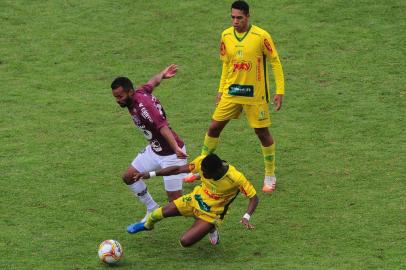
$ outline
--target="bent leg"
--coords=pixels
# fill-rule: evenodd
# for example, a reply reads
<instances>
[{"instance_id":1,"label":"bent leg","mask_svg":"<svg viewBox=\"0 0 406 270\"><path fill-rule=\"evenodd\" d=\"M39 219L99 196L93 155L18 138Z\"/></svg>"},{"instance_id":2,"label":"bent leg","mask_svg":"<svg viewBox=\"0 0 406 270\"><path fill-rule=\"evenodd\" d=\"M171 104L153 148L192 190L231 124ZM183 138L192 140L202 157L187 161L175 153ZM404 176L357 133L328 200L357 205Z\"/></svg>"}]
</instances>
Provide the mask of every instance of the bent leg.
<instances>
[{"instance_id":1,"label":"bent leg","mask_svg":"<svg viewBox=\"0 0 406 270\"><path fill-rule=\"evenodd\" d=\"M154 200L150 193L148 192L147 187L143 180L141 180L134 182L133 178L132 178L134 174L138 172L139 171L132 166L129 166L129 167L122 177L124 182L133 193L140 201L141 203L145 205L147 209L147 213L146 215L159 206ZM144 216L143 221L145 218Z\"/></svg>"},{"instance_id":2,"label":"bent leg","mask_svg":"<svg viewBox=\"0 0 406 270\"><path fill-rule=\"evenodd\" d=\"M151 230L154 226L154 224L158 222L164 218L175 216L179 216L181 215L173 201L169 203L163 207L156 209L148 216L146 221L144 225L148 230Z\"/></svg>"},{"instance_id":3,"label":"bent leg","mask_svg":"<svg viewBox=\"0 0 406 270\"><path fill-rule=\"evenodd\" d=\"M206 235L214 229L216 228L213 224L206 221L200 219L196 219L196 220L192 226L183 234L180 240L180 244L184 247L187 247L192 245L199 241Z\"/></svg>"}]
</instances>

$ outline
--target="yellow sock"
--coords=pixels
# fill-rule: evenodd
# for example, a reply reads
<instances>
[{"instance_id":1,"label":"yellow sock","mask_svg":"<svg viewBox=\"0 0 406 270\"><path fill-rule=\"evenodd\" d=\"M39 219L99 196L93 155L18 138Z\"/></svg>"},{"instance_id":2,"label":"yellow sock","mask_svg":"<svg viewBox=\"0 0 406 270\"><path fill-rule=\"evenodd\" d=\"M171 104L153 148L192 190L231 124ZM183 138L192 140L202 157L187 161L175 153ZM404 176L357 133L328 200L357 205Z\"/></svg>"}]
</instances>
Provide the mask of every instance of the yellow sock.
<instances>
[{"instance_id":1,"label":"yellow sock","mask_svg":"<svg viewBox=\"0 0 406 270\"><path fill-rule=\"evenodd\" d=\"M261 147L264 159L265 173L266 176L274 176L275 174L275 143L271 145L266 147L265 147L261 145Z\"/></svg>"},{"instance_id":2,"label":"yellow sock","mask_svg":"<svg viewBox=\"0 0 406 270\"><path fill-rule=\"evenodd\" d=\"M209 154L214 152L218 144L219 140L219 138L211 137L207 135L207 132L204 139L204 144L202 148L201 155L203 155L205 156Z\"/></svg>"},{"instance_id":3,"label":"yellow sock","mask_svg":"<svg viewBox=\"0 0 406 270\"><path fill-rule=\"evenodd\" d=\"M164 218L163 215L162 207L161 207L157 209L156 209L148 216L147 220L144 225L146 229L151 229L153 228L155 223L163 219Z\"/></svg>"}]
</instances>

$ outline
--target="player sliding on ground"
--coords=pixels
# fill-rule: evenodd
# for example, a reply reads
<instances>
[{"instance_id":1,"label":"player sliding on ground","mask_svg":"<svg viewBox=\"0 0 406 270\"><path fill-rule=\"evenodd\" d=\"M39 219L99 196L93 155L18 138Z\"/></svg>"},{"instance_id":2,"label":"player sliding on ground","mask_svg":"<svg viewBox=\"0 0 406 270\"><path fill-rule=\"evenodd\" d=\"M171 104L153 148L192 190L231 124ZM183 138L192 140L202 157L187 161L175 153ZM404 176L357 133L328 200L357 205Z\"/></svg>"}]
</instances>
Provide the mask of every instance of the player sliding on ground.
<instances>
[{"instance_id":1,"label":"player sliding on ground","mask_svg":"<svg viewBox=\"0 0 406 270\"><path fill-rule=\"evenodd\" d=\"M229 207L240 191L245 194L249 201L247 209L240 222L248 229L254 228L249 221L251 216L255 210L259 201L254 187L246 178L246 177L233 166L222 160L216 154L210 154L206 156L200 156L188 164L181 166L171 166L157 171L134 173L134 180L145 179L155 176L161 176L172 175L182 173L199 173L201 177L201 185L195 187L193 191L171 202L164 206L153 211L147 218L146 222L135 223L127 227L128 233L135 233L146 230L152 230L155 223L167 217L180 216L195 217L195 221L191 227L184 233L180 240L180 244L184 247L190 246L202 239L205 235L209 234L209 240L212 245L218 244L219 240L219 235L216 227L222 223L225 215Z\"/></svg>"}]
</instances>

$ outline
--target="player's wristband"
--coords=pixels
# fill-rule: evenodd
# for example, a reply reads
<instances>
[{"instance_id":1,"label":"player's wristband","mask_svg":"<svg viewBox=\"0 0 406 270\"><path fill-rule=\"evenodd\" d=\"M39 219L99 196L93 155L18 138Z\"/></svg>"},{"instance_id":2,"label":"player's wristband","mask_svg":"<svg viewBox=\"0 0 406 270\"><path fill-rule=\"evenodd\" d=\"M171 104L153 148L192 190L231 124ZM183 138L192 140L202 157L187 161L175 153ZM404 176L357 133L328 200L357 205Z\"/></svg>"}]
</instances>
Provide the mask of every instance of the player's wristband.
<instances>
[{"instance_id":1,"label":"player's wristband","mask_svg":"<svg viewBox=\"0 0 406 270\"><path fill-rule=\"evenodd\" d=\"M151 178L156 176L156 172L155 171L151 171L150 173L149 171L149 177Z\"/></svg>"},{"instance_id":2,"label":"player's wristband","mask_svg":"<svg viewBox=\"0 0 406 270\"><path fill-rule=\"evenodd\" d=\"M250 220L251 215L250 215L247 213L246 212L243 216L243 218L248 219L246 220Z\"/></svg>"}]
</instances>

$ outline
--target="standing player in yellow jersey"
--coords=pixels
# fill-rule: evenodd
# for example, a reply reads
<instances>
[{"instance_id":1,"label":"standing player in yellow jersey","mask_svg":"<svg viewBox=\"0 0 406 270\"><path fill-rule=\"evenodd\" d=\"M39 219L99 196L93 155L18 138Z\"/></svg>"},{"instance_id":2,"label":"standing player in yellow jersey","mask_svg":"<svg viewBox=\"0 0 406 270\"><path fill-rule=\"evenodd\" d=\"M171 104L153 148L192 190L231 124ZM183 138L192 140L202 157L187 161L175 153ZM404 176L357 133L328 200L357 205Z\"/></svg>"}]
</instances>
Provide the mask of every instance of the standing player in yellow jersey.
<instances>
[{"instance_id":1,"label":"standing player in yellow jersey","mask_svg":"<svg viewBox=\"0 0 406 270\"><path fill-rule=\"evenodd\" d=\"M176 175L180 173L198 173L201 177L201 185L195 187L193 191L171 202L165 206L154 210L148 217L146 222L134 223L127 228L128 233L136 233L141 231L153 229L155 223L167 217L180 216L195 217L195 221L191 227L184 233L180 240L181 245L184 247L190 246L202 239L208 233L211 244L216 245L219 241L219 237L216 226L222 223L224 217L229 207L240 191L250 200L246 212L240 222L248 229L254 228L249 222L251 216L257 207L258 199L255 189L242 173L233 166L220 159L216 154L210 154L206 156L200 156L194 160L190 164L179 166L171 166L157 171L136 173L133 180L137 181L142 178L147 179L154 176L159 176Z\"/></svg>"},{"instance_id":2,"label":"standing player in yellow jersey","mask_svg":"<svg viewBox=\"0 0 406 270\"><path fill-rule=\"evenodd\" d=\"M242 110L246 114L250 127L254 129L261 143L261 147L264 159L265 169L263 192L270 193L276 189L275 164L275 144L268 128L271 124L268 104L271 99L269 78L268 61L271 64L276 86L276 94L272 99L275 112L281 109L284 92L284 77L282 67L275 46L269 33L254 25L249 24L250 17L248 4L243 1L235 1L231 7L232 26L222 32L220 46L220 57L223 63L222 72L216 103L216 108L210 125L204 140L202 155L214 152L218 144L220 134L230 120L238 118Z\"/></svg>"}]
</instances>

